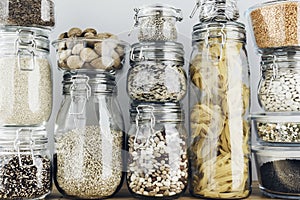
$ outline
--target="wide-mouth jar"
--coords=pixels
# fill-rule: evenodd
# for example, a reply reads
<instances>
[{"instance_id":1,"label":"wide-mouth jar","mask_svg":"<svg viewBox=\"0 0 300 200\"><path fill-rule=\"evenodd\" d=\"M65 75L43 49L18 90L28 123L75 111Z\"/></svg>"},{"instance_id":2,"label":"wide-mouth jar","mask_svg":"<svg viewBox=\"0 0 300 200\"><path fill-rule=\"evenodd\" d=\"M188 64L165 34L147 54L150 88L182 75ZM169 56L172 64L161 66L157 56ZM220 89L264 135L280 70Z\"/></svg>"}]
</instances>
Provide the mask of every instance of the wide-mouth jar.
<instances>
[{"instance_id":1,"label":"wide-mouth jar","mask_svg":"<svg viewBox=\"0 0 300 200\"><path fill-rule=\"evenodd\" d=\"M252 125L252 129L256 136L259 143L267 145L278 146L296 146L300 144L300 117L296 115L284 114L286 115L280 114L272 114L272 115L264 113L265 114L255 114L251 115Z\"/></svg>"},{"instance_id":2,"label":"wide-mouth jar","mask_svg":"<svg viewBox=\"0 0 300 200\"><path fill-rule=\"evenodd\" d=\"M254 153L254 157L256 165L256 169L258 174L259 186L261 192L265 195L272 198L291 199L299 199L300 195L299 180L300 182L300 158L299 154L300 148L298 147L282 147L262 146L258 145L252 147L252 152Z\"/></svg>"},{"instance_id":3,"label":"wide-mouth jar","mask_svg":"<svg viewBox=\"0 0 300 200\"><path fill-rule=\"evenodd\" d=\"M56 48L57 64L59 68L64 71L70 71L91 69L95 69L115 72L121 70L124 64L126 56L126 52L128 48L128 44L126 42L116 39L110 38L106 39L88 38L80 37L73 37L69 38L65 38L56 40L51 44Z\"/></svg>"},{"instance_id":4,"label":"wide-mouth jar","mask_svg":"<svg viewBox=\"0 0 300 200\"><path fill-rule=\"evenodd\" d=\"M246 13L250 24L252 37L259 52L263 52L278 48L287 47L299 47L300 42L299 37L299 19L298 14L300 3L298 0L279 0L277 1L268 1L264 3L256 5L250 8Z\"/></svg>"}]
</instances>

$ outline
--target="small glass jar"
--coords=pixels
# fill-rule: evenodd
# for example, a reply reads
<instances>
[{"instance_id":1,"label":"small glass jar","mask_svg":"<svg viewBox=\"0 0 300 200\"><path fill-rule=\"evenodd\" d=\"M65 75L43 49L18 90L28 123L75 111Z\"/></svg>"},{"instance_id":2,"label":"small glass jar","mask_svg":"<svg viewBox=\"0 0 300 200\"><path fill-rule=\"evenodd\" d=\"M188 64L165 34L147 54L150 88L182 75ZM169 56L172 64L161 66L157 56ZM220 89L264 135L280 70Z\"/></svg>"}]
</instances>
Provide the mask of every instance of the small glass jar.
<instances>
[{"instance_id":1,"label":"small glass jar","mask_svg":"<svg viewBox=\"0 0 300 200\"><path fill-rule=\"evenodd\" d=\"M251 115L252 125L252 129L254 133L255 133L257 137L257 141L262 144L268 146L268 145L277 146L299 146L300 142L300 117L297 115L292 115L288 113L285 114L280 113L271 115L265 114L255 114Z\"/></svg>"},{"instance_id":2,"label":"small glass jar","mask_svg":"<svg viewBox=\"0 0 300 200\"><path fill-rule=\"evenodd\" d=\"M281 50L273 52L272 54L263 54L261 58L261 79L259 84L258 93L258 99L261 106L264 111L269 112L296 112L300 111L300 54L298 50L280 51Z\"/></svg>"},{"instance_id":3,"label":"small glass jar","mask_svg":"<svg viewBox=\"0 0 300 200\"><path fill-rule=\"evenodd\" d=\"M250 126L248 119L250 93L249 86L249 78L247 56L245 48L246 36L244 25L237 22L209 22L195 25L193 35L193 50L191 58L190 70L190 93L189 97L190 113L190 122L191 142L189 151L190 155L191 172L190 177L190 191L192 195L201 198L224 199L239 199L248 197L251 192L251 167L250 148L249 144L250 140Z\"/></svg>"},{"instance_id":4,"label":"small glass jar","mask_svg":"<svg viewBox=\"0 0 300 200\"><path fill-rule=\"evenodd\" d=\"M39 27L50 29L54 27L55 23L54 4L52 0L17 0L19 1L11 0L0 0L0 25L16 26Z\"/></svg>"},{"instance_id":5,"label":"small glass jar","mask_svg":"<svg viewBox=\"0 0 300 200\"><path fill-rule=\"evenodd\" d=\"M154 42L152 43L137 43L132 45L130 60L131 67L128 72L127 83L127 90L130 98L137 101L156 102L177 102L183 99L187 90L187 79L186 74L183 68L184 66L184 54L183 45L175 42Z\"/></svg>"},{"instance_id":6,"label":"small glass jar","mask_svg":"<svg viewBox=\"0 0 300 200\"><path fill-rule=\"evenodd\" d=\"M121 187L123 180L123 172L122 155L124 148L123 120L116 97L116 84L114 76L108 72L102 72L90 70L84 71L69 73L64 74L63 89L64 98L56 120L54 163L54 180L58 189L64 196L85 199L96 199L109 197L115 194Z\"/></svg>"},{"instance_id":7,"label":"small glass jar","mask_svg":"<svg viewBox=\"0 0 300 200\"><path fill-rule=\"evenodd\" d=\"M201 22L214 21L218 21L222 22L227 21L236 21L239 17L239 12L237 6L237 0L197 0L197 2L190 16L192 18L199 8L200 12L199 18Z\"/></svg>"},{"instance_id":8,"label":"small glass jar","mask_svg":"<svg viewBox=\"0 0 300 200\"><path fill-rule=\"evenodd\" d=\"M10 128L1 128L0 131L0 199L44 199L51 192L52 184L50 153L48 147L47 131L43 128L12 127Z\"/></svg>"},{"instance_id":9,"label":"small glass jar","mask_svg":"<svg viewBox=\"0 0 300 200\"><path fill-rule=\"evenodd\" d=\"M127 182L129 190L134 197L141 198L151 198L172 199L177 198L184 193L188 183L188 169L187 146L187 133L184 124L184 115L179 103L165 103L161 104L149 103L140 103L136 102L132 104L130 111L131 119L131 126L128 135L128 147Z\"/></svg>"},{"instance_id":10,"label":"small glass jar","mask_svg":"<svg viewBox=\"0 0 300 200\"><path fill-rule=\"evenodd\" d=\"M49 32L47 29L43 29L28 27L21 27L5 26L0 29L0 86L0 126L33 126L44 125L50 117L52 109L52 74L49 53Z\"/></svg>"},{"instance_id":11,"label":"small glass jar","mask_svg":"<svg viewBox=\"0 0 300 200\"><path fill-rule=\"evenodd\" d=\"M139 31L138 38L140 42L145 42L166 41L176 41L178 36L176 22L182 21L182 15L181 10L166 5L160 4L157 4L134 9L135 13L135 27L139 27Z\"/></svg>"}]
</instances>

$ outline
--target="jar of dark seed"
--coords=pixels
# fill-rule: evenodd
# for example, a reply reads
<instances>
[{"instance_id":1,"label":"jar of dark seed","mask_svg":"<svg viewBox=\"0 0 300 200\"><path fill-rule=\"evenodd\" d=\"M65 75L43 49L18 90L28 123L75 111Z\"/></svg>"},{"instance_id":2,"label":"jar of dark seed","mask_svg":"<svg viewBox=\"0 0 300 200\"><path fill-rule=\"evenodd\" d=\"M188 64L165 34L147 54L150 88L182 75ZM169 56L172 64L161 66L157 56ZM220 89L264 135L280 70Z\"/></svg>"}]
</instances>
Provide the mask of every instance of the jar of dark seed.
<instances>
[{"instance_id":1,"label":"jar of dark seed","mask_svg":"<svg viewBox=\"0 0 300 200\"><path fill-rule=\"evenodd\" d=\"M256 170L258 175L259 187L260 191L265 195L272 198L289 199L299 199L300 193L300 158L299 154L300 150L300 147L285 147L275 146L277 147L269 146L258 145L252 147L252 152L253 152L256 165Z\"/></svg>"},{"instance_id":2,"label":"jar of dark seed","mask_svg":"<svg viewBox=\"0 0 300 200\"><path fill-rule=\"evenodd\" d=\"M129 190L134 197L141 198L150 198L173 199L177 198L184 193L188 183L187 135L183 120L184 116L179 103L165 103L161 104L149 103L138 103L136 102L132 104L130 111L131 119L131 126L128 135L128 153L127 176L127 183Z\"/></svg>"},{"instance_id":3,"label":"jar of dark seed","mask_svg":"<svg viewBox=\"0 0 300 200\"><path fill-rule=\"evenodd\" d=\"M67 73L64 74L63 89L64 98L56 120L54 162L54 181L58 189L64 196L83 199L96 199L109 197L113 195L120 189L123 179L123 163L122 165L124 141L123 132L124 128L122 116L116 98L117 91L115 78L111 73L103 71L101 74L98 70L81 70L77 72Z\"/></svg>"},{"instance_id":4,"label":"jar of dark seed","mask_svg":"<svg viewBox=\"0 0 300 200\"><path fill-rule=\"evenodd\" d=\"M52 108L52 75L49 51L49 30L45 29L29 27L23 27L5 26L0 28L0 86L0 126L37 126L44 125L48 120L51 114Z\"/></svg>"},{"instance_id":5,"label":"jar of dark seed","mask_svg":"<svg viewBox=\"0 0 300 200\"><path fill-rule=\"evenodd\" d=\"M55 23L54 4L52 0L17 0L19 1L13 0L0 0L0 25L19 26L36 27L40 27L50 29L54 27Z\"/></svg>"},{"instance_id":6,"label":"jar of dark seed","mask_svg":"<svg viewBox=\"0 0 300 200\"><path fill-rule=\"evenodd\" d=\"M156 42L150 43L137 43L132 45L130 60L131 67L128 72L127 83L127 90L130 98L137 101L156 102L177 102L183 99L187 90L187 79L186 74L183 68L184 64L184 54L183 45L175 42Z\"/></svg>"},{"instance_id":7,"label":"jar of dark seed","mask_svg":"<svg viewBox=\"0 0 300 200\"><path fill-rule=\"evenodd\" d=\"M166 5L160 4L157 4L134 9L135 13L135 24L134 26L139 28L138 39L142 42L167 41L176 41L178 36L176 22L182 21L182 15L181 10Z\"/></svg>"},{"instance_id":8,"label":"jar of dark seed","mask_svg":"<svg viewBox=\"0 0 300 200\"><path fill-rule=\"evenodd\" d=\"M258 95L258 99L261 106L264 111L269 112L300 112L300 52L296 50L289 50L287 51L280 49L269 54L263 54L261 57L261 79L259 84Z\"/></svg>"},{"instance_id":9,"label":"jar of dark seed","mask_svg":"<svg viewBox=\"0 0 300 200\"><path fill-rule=\"evenodd\" d=\"M11 128L0 128L0 145L1 149L0 160L0 199L44 199L51 191L52 185L50 153L48 149L48 142L47 133L44 128L30 128L22 127L16 128L9 127Z\"/></svg>"}]
</instances>

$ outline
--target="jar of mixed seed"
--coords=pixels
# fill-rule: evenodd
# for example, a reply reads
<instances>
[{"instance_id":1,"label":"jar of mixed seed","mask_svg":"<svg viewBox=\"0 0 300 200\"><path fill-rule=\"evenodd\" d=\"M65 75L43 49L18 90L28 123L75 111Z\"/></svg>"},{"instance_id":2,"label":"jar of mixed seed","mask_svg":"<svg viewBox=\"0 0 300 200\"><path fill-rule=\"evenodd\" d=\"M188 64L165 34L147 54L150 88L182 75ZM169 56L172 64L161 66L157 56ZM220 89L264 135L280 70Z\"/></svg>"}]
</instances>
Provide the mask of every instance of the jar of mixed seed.
<instances>
[{"instance_id":1,"label":"jar of mixed seed","mask_svg":"<svg viewBox=\"0 0 300 200\"><path fill-rule=\"evenodd\" d=\"M166 41L176 41L178 36L176 22L182 21L182 15L181 10L171 7L167 5L160 4L157 4L134 9L135 13L135 24L134 26L139 28L138 38L140 42L145 42Z\"/></svg>"},{"instance_id":2,"label":"jar of mixed seed","mask_svg":"<svg viewBox=\"0 0 300 200\"><path fill-rule=\"evenodd\" d=\"M50 153L48 149L48 139L46 130L43 128L9 127L11 128L1 128L0 131L0 185L0 199L44 199L51 191L52 185L51 168Z\"/></svg>"},{"instance_id":3,"label":"jar of mixed seed","mask_svg":"<svg viewBox=\"0 0 300 200\"><path fill-rule=\"evenodd\" d=\"M23 27L5 26L0 29L0 86L0 126L37 126L45 124L48 120L51 114L52 108L52 76L51 65L49 55L49 32L47 29L43 29L30 27Z\"/></svg>"},{"instance_id":4,"label":"jar of mixed seed","mask_svg":"<svg viewBox=\"0 0 300 200\"><path fill-rule=\"evenodd\" d=\"M116 97L117 88L114 75L108 72L102 72L91 70L80 70L79 72L65 73L63 84L63 90L64 98L56 120L54 162L54 181L58 189L64 196L83 199L96 199L109 197L113 195L120 189L123 179L123 164L122 160L124 147L123 129L124 130L123 120Z\"/></svg>"},{"instance_id":5,"label":"jar of mixed seed","mask_svg":"<svg viewBox=\"0 0 300 200\"><path fill-rule=\"evenodd\" d=\"M184 54L183 45L175 42L153 42L151 43L137 43L132 45L130 60L131 67L128 72L127 83L127 90L130 98L137 101L156 102L177 102L183 99L187 90L187 79L186 74L183 68L184 64Z\"/></svg>"},{"instance_id":6,"label":"jar of mixed seed","mask_svg":"<svg viewBox=\"0 0 300 200\"><path fill-rule=\"evenodd\" d=\"M269 54L263 54L261 57L261 79L259 84L258 93L258 99L261 106L264 111L269 112L300 112L300 51L291 49L287 51L280 49Z\"/></svg>"},{"instance_id":7,"label":"jar of mixed seed","mask_svg":"<svg viewBox=\"0 0 300 200\"><path fill-rule=\"evenodd\" d=\"M0 0L0 25L16 26L37 27L45 28L50 29L54 27L55 23L54 2L51 0L17 0L19 1L13 0Z\"/></svg>"},{"instance_id":8,"label":"jar of mixed seed","mask_svg":"<svg viewBox=\"0 0 300 200\"><path fill-rule=\"evenodd\" d=\"M127 183L129 190L134 197L140 198L150 198L173 199L177 198L184 193L188 183L188 169L187 146L187 133L184 124L184 115L179 103L165 103L161 104L149 103L138 103L136 102L132 104L130 111L131 119L131 126L128 135L128 153L127 176Z\"/></svg>"},{"instance_id":9,"label":"jar of mixed seed","mask_svg":"<svg viewBox=\"0 0 300 200\"><path fill-rule=\"evenodd\" d=\"M190 114L191 141L190 148L190 162L191 166L190 191L193 196L202 198L225 199L239 199L248 197L251 192L251 168L250 148L249 144L250 138L250 128L248 120L249 102L250 96L248 66L247 56L245 48L246 37L245 28L243 24L236 22L227 22L223 23L217 22L203 22L194 26L193 37L193 49L190 66L190 96L189 94Z\"/></svg>"}]
</instances>

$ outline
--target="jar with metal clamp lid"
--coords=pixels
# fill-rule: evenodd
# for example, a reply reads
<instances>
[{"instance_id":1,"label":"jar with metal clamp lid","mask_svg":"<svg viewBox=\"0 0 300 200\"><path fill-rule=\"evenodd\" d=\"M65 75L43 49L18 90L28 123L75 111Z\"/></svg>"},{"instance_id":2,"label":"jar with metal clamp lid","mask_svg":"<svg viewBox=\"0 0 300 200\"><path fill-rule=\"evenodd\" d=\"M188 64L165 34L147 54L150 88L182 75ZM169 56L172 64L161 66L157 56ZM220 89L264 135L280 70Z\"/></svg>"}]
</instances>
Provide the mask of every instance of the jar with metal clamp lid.
<instances>
[{"instance_id":1,"label":"jar with metal clamp lid","mask_svg":"<svg viewBox=\"0 0 300 200\"><path fill-rule=\"evenodd\" d=\"M131 127L128 133L128 147L127 182L128 187L133 196L139 198L151 198L172 199L177 198L184 193L188 183L187 135L184 125L184 114L179 103L140 103L136 102L132 104L130 111L131 119Z\"/></svg>"},{"instance_id":2,"label":"jar with metal clamp lid","mask_svg":"<svg viewBox=\"0 0 300 200\"><path fill-rule=\"evenodd\" d=\"M285 50L279 49L269 54L263 54L261 57L261 79L259 85L258 92L258 96L259 102L263 110L267 112L300 112L300 56L299 51L295 50Z\"/></svg>"},{"instance_id":3,"label":"jar with metal clamp lid","mask_svg":"<svg viewBox=\"0 0 300 200\"><path fill-rule=\"evenodd\" d=\"M46 129L37 127L32 128L22 127L12 127L8 128L0 128L0 199L44 199L51 192L52 184L50 153L48 147L48 141Z\"/></svg>"},{"instance_id":4,"label":"jar with metal clamp lid","mask_svg":"<svg viewBox=\"0 0 300 200\"><path fill-rule=\"evenodd\" d=\"M190 93L189 97L190 111L191 144L190 144L191 184L190 191L193 196L204 198L227 199L238 199L245 198L250 195L251 189L250 148L249 144L250 138L250 129L248 119L250 93L249 88L249 73L246 50L245 51L246 34L243 24L236 22L204 22L194 26L193 37L193 49L190 66Z\"/></svg>"},{"instance_id":5,"label":"jar with metal clamp lid","mask_svg":"<svg viewBox=\"0 0 300 200\"><path fill-rule=\"evenodd\" d=\"M139 8L134 8L135 14L134 18L135 22L134 27L138 27L139 29L138 37L139 41L144 42L167 41L176 41L178 36L176 22L182 21L182 15L181 10L171 7L167 5L159 4L155 4Z\"/></svg>"},{"instance_id":6,"label":"jar with metal clamp lid","mask_svg":"<svg viewBox=\"0 0 300 200\"><path fill-rule=\"evenodd\" d=\"M183 99L187 90L187 79L186 74L183 68L184 64L184 54L183 45L175 42L154 42L150 43L137 43L132 45L130 63L131 67L128 72L127 83L127 91L132 100L151 102L177 102Z\"/></svg>"},{"instance_id":7,"label":"jar with metal clamp lid","mask_svg":"<svg viewBox=\"0 0 300 200\"><path fill-rule=\"evenodd\" d=\"M19 27L5 26L0 29L0 86L0 126L29 126L42 125L46 123L50 117L52 109L52 77L50 60L49 55L49 31L45 29L34 28L30 27Z\"/></svg>"},{"instance_id":8,"label":"jar with metal clamp lid","mask_svg":"<svg viewBox=\"0 0 300 200\"><path fill-rule=\"evenodd\" d=\"M123 170L122 155L124 147L124 139L123 135L124 127L122 117L116 97L117 91L115 77L111 73L103 71L102 73L92 70L80 70L79 72L67 73L64 74L63 89L64 98L56 120L54 163L54 181L59 191L65 196L76 198L89 199L98 199L112 196L120 189L123 179Z\"/></svg>"},{"instance_id":9,"label":"jar with metal clamp lid","mask_svg":"<svg viewBox=\"0 0 300 200\"><path fill-rule=\"evenodd\" d=\"M236 21L239 17L239 12L237 6L237 0L197 0L197 2L190 16L191 19L195 14L198 9L200 10L199 18L201 22L210 21Z\"/></svg>"}]
</instances>

